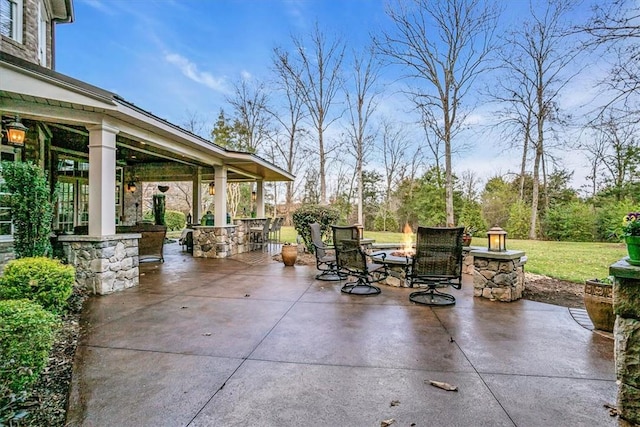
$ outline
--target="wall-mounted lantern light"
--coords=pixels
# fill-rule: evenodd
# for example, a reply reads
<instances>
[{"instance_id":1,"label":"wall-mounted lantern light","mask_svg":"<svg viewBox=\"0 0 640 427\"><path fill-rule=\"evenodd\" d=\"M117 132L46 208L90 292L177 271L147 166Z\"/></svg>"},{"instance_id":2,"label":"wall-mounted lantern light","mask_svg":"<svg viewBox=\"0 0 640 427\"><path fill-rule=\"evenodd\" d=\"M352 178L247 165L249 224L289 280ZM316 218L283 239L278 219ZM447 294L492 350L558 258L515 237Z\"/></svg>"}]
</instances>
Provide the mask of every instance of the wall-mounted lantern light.
<instances>
[{"instance_id":1,"label":"wall-mounted lantern light","mask_svg":"<svg viewBox=\"0 0 640 427\"><path fill-rule=\"evenodd\" d=\"M487 234L488 238L488 250L494 252L501 252L506 251L506 240L507 232L498 226L495 226L488 230Z\"/></svg>"},{"instance_id":2,"label":"wall-mounted lantern light","mask_svg":"<svg viewBox=\"0 0 640 427\"><path fill-rule=\"evenodd\" d=\"M209 195L214 196L215 194L215 183L216 182L212 181L209 183L208 190Z\"/></svg>"},{"instance_id":3,"label":"wall-mounted lantern light","mask_svg":"<svg viewBox=\"0 0 640 427\"><path fill-rule=\"evenodd\" d=\"M251 196L252 203L253 201L254 203L257 199L257 195L256 191L252 191Z\"/></svg>"},{"instance_id":4,"label":"wall-mounted lantern light","mask_svg":"<svg viewBox=\"0 0 640 427\"><path fill-rule=\"evenodd\" d=\"M9 145L16 147L24 147L25 136L28 128L21 123L19 116L16 116L14 121L9 122L4 125L5 131L7 135L7 140Z\"/></svg>"},{"instance_id":5,"label":"wall-mounted lantern light","mask_svg":"<svg viewBox=\"0 0 640 427\"><path fill-rule=\"evenodd\" d=\"M136 192L137 188L135 181L131 180L126 185L125 190L130 193Z\"/></svg>"}]
</instances>

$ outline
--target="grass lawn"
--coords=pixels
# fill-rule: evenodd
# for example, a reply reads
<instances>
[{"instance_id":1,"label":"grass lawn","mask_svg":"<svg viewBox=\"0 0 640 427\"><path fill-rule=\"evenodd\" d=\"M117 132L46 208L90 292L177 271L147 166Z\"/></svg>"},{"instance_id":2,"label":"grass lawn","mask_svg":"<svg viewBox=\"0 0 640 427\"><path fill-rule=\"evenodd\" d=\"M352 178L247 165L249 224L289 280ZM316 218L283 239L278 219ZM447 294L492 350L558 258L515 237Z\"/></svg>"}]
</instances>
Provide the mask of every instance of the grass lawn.
<instances>
[{"instance_id":1,"label":"grass lawn","mask_svg":"<svg viewBox=\"0 0 640 427\"><path fill-rule=\"evenodd\" d=\"M528 259L525 270L529 272L578 283L582 283L587 279L608 277L608 267L627 255L626 246L622 243L555 242L551 241L515 240L507 239L507 249L520 250L525 252ZM402 241L402 233L376 232L365 231L365 237L374 239L378 243L397 243ZM282 227L281 235L284 242L296 242L296 233L293 227ZM487 246L487 241L485 237L473 237L472 246Z\"/></svg>"}]
</instances>

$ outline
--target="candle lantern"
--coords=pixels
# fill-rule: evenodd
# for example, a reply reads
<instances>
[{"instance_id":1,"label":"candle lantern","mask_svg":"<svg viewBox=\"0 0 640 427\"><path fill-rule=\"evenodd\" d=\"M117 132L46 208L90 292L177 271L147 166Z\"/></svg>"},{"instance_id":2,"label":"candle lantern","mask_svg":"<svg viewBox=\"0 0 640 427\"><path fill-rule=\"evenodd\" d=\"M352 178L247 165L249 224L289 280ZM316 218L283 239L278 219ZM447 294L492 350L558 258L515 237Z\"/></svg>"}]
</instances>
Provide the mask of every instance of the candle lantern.
<instances>
[{"instance_id":1,"label":"candle lantern","mask_svg":"<svg viewBox=\"0 0 640 427\"><path fill-rule=\"evenodd\" d=\"M488 238L488 250L494 252L501 252L506 251L506 240L507 232L498 226L495 226L488 230L487 234Z\"/></svg>"}]
</instances>

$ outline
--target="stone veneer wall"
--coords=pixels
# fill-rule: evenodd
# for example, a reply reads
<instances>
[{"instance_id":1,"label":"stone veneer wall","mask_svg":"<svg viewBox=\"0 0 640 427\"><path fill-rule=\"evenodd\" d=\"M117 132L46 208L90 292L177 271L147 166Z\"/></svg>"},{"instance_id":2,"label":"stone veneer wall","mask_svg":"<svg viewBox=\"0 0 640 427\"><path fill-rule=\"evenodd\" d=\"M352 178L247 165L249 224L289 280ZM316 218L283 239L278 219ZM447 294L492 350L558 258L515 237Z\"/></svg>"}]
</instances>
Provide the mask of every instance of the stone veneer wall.
<instances>
[{"instance_id":1,"label":"stone veneer wall","mask_svg":"<svg viewBox=\"0 0 640 427\"><path fill-rule=\"evenodd\" d=\"M615 369L618 386L617 401L617 408L621 417L635 424L640 426L640 267L630 265L624 259L610 266L609 271L610 275L614 276L613 295L613 306L616 317L614 329Z\"/></svg>"},{"instance_id":2,"label":"stone veneer wall","mask_svg":"<svg viewBox=\"0 0 640 427\"><path fill-rule=\"evenodd\" d=\"M522 298L525 284L524 267L526 260L524 256L524 252L516 251L510 251L498 253L492 253L486 250L472 250L469 255L473 257L474 275L474 296L504 302L510 302Z\"/></svg>"},{"instance_id":3,"label":"stone veneer wall","mask_svg":"<svg viewBox=\"0 0 640 427\"><path fill-rule=\"evenodd\" d=\"M203 258L225 258L250 250L248 243L248 238L243 227L233 225L229 225L224 227L206 226L198 226L194 227L193 236L193 256Z\"/></svg>"},{"instance_id":4,"label":"stone veneer wall","mask_svg":"<svg viewBox=\"0 0 640 427\"><path fill-rule=\"evenodd\" d=\"M22 42L20 43L8 37L0 36L2 39L0 44L3 51L20 58L39 65L38 42L38 24L37 20L38 0L23 0L23 14L22 19L23 23L22 36ZM51 24L50 20L47 24L46 36L47 40L47 68L52 69L51 36Z\"/></svg>"},{"instance_id":5,"label":"stone veneer wall","mask_svg":"<svg viewBox=\"0 0 640 427\"><path fill-rule=\"evenodd\" d=\"M71 235L59 237L68 263L76 268L76 280L77 284L95 294L104 295L139 285L139 272L138 241L141 236L140 234L122 234L112 236L96 237Z\"/></svg>"},{"instance_id":6,"label":"stone veneer wall","mask_svg":"<svg viewBox=\"0 0 640 427\"><path fill-rule=\"evenodd\" d=\"M3 270L7 263L15 258L13 242L0 242L0 272Z\"/></svg>"}]
</instances>

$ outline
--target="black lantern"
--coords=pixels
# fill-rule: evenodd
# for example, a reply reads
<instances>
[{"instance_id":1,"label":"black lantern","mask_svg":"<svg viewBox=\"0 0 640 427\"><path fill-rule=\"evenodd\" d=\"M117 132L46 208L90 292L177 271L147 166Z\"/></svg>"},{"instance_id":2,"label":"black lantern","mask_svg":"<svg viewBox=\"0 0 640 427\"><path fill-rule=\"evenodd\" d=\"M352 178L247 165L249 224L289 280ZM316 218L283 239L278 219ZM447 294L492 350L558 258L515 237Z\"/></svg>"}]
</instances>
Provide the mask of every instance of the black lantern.
<instances>
[{"instance_id":1,"label":"black lantern","mask_svg":"<svg viewBox=\"0 0 640 427\"><path fill-rule=\"evenodd\" d=\"M495 226L488 230L487 234L488 238L488 250L494 252L502 252L506 251L506 240L507 232L497 226Z\"/></svg>"},{"instance_id":2,"label":"black lantern","mask_svg":"<svg viewBox=\"0 0 640 427\"><path fill-rule=\"evenodd\" d=\"M209 183L208 190L209 195L214 196L215 194L215 183L216 182L212 181Z\"/></svg>"},{"instance_id":3,"label":"black lantern","mask_svg":"<svg viewBox=\"0 0 640 427\"><path fill-rule=\"evenodd\" d=\"M16 116L14 121L10 122L5 125L7 136L7 140L9 145L16 147L23 147L25 139L26 132L28 128L22 124L18 116Z\"/></svg>"},{"instance_id":4,"label":"black lantern","mask_svg":"<svg viewBox=\"0 0 640 427\"><path fill-rule=\"evenodd\" d=\"M255 202L257 198L257 194L256 191L252 191L251 195L251 199L254 203Z\"/></svg>"},{"instance_id":5,"label":"black lantern","mask_svg":"<svg viewBox=\"0 0 640 427\"><path fill-rule=\"evenodd\" d=\"M127 192L131 193L135 192L137 188L136 183L132 180L126 184L126 188L125 188Z\"/></svg>"}]
</instances>

